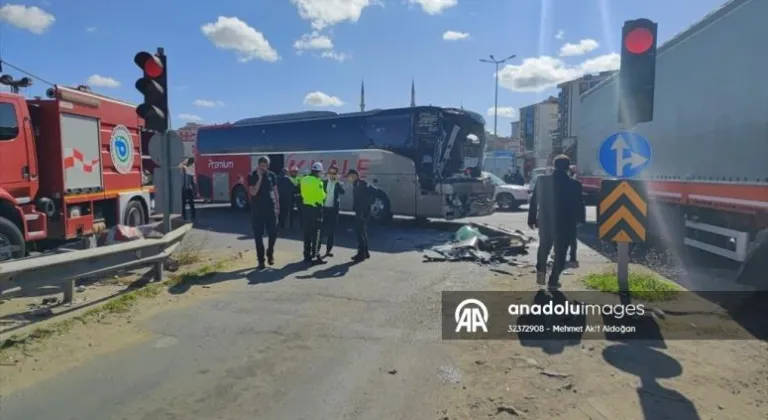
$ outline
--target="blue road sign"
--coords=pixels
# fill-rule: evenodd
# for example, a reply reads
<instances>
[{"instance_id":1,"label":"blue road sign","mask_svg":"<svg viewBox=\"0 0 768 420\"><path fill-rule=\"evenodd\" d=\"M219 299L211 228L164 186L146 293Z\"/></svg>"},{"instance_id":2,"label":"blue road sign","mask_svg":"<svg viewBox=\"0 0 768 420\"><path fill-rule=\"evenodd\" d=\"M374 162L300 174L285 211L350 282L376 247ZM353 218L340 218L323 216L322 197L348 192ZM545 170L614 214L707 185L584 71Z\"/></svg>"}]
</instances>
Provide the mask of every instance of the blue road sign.
<instances>
[{"instance_id":1,"label":"blue road sign","mask_svg":"<svg viewBox=\"0 0 768 420\"><path fill-rule=\"evenodd\" d=\"M652 149L649 141L639 134L627 131L620 131L609 136L602 144L599 150L598 159L604 171L610 175L617 178L632 178L642 173L651 162L652 156Z\"/></svg>"}]
</instances>

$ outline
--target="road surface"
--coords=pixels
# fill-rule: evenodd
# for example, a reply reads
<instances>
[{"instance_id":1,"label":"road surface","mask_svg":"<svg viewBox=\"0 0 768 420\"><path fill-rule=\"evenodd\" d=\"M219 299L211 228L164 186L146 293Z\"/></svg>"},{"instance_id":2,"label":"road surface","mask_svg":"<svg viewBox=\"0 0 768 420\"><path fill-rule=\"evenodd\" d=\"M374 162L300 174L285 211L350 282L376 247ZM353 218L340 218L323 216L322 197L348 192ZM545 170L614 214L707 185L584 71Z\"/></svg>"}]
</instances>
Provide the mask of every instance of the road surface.
<instances>
[{"instance_id":1,"label":"road surface","mask_svg":"<svg viewBox=\"0 0 768 420\"><path fill-rule=\"evenodd\" d=\"M0 366L8 372L1 388L0 417L4 420L71 419L85 420L126 419L174 419L269 420L547 418L574 419L699 419L763 419L768 415L768 349L763 341L714 342L670 341L663 350L614 344L600 340L532 346L516 341L450 342L440 340L440 292L444 290L535 290L529 254L499 273L471 263L423 263L418 248L446 240L449 235L398 220L392 227L372 229L372 259L358 265L349 264L354 244L348 222L342 224L338 250L329 264L308 269L300 264L300 243L293 239L279 239L276 268L261 272L234 266L207 284L174 291L178 299L164 307L161 299L139 307L128 321L96 326L87 338L65 345L77 352L76 362L44 360L52 354L66 360L63 352L34 355L23 362L30 376L11 375L20 367ZM200 210L200 227L187 239L209 250L234 254L253 248L246 217L217 207ZM599 254L584 246L579 249L582 266L564 280L566 288L573 286L579 273L602 265ZM522 230L522 213L493 215L494 220ZM93 341L113 342L105 351L88 353ZM253 260L253 251L243 257Z\"/></svg>"}]
</instances>

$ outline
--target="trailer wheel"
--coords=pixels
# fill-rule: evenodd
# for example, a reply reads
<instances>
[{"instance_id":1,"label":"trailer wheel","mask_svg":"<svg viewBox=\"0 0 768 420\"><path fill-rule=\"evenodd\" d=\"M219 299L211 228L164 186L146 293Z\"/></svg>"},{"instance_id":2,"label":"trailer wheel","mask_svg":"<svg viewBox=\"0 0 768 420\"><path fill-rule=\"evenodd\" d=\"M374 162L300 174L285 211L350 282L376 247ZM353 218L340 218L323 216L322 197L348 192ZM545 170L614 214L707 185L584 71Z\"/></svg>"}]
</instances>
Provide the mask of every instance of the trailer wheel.
<instances>
[{"instance_id":1,"label":"trailer wheel","mask_svg":"<svg viewBox=\"0 0 768 420\"><path fill-rule=\"evenodd\" d=\"M241 185L237 185L233 190L231 196L231 205L233 209L241 211L245 211L249 210L249 204L248 195L245 188Z\"/></svg>"},{"instance_id":2,"label":"trailer wheel","mask_svg":"<svg viewBox=\"0 0 768 420\"><path fill-rule=\"evenodd\" d=\"M125 209L123 221L124 225L133 227L140 226L146 224L147 220L143 206L140 202L136 200L131 200L127 205Z\"/></svg>"},{"instance_id":3,"label":"trailer wheel","mask_svg":"<svg viewBox=\"0 0 768 420\"><path fill-rule=\"evenodd\" d=\"M26 255L26 245L23 234L19 228L11 221L0 216L0 261L22 258Z\"/></svg>"},{"instance_id":4,"label":"trailer wheel","mask_svg":"<svg viewBox=\"0 0 768 420\"><path fill-rule=\"evenodd\" d=\"M372 204L371 205L371 217L376 223L383 224L387 224L392 221L393 216L391 212L390 206L390 202L388 198L384 192L379 190L376 195Z\"/></svg>"}]
</instances>

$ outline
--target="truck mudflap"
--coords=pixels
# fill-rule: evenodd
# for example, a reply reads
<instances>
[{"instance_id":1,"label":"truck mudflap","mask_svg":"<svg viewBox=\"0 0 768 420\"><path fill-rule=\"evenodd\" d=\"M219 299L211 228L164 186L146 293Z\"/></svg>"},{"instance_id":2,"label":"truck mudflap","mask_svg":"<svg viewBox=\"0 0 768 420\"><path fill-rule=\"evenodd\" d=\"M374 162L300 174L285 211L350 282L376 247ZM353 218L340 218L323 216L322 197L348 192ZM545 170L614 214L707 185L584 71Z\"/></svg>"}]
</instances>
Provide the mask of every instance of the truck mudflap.
<instances>
[{"instance_id":1,"label":"truck mudflap","mask_svg":"<svg viewBox=\"0 0 768 420\"><path fill-rule=\"evenodd\" d=\"M447 180L439 185L442 191L444 199L443 204L443 215L446 220L450 220L468 217L486 216L493 214L495 209L494 190L494 186L489 184L482 180L465 178L456 180Z\"/></svg>"},{"instance_id":2,"label":"truck mudflap","mask_svg":"<svg viewBox=\"0 0 768 420\"><path fill-rule=\"evenodd\" d=\"M768 285L768 277L766 274L768 271L768 228L759 232L751 246L746 258L739 270L736 280L737 283L754 287L760 290L764 290Z\"/></svg>"}]
</instances>

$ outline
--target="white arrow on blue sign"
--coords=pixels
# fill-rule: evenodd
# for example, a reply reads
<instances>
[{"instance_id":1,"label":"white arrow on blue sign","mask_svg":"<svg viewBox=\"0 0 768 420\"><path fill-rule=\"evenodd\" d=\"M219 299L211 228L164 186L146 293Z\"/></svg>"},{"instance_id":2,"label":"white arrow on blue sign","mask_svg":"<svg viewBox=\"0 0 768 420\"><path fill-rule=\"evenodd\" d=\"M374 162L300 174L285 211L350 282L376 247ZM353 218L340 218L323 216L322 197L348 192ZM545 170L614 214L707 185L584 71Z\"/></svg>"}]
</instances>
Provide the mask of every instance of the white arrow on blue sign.
<instances>
[{"instance_id":1,"label":"white arrow on blue sign","mask_svg":"<svg viewBox=\"0 0 768 420\"><path fill-rule=\"evenodd\" d=\"M651 162L652 156L652 149L649 141L639 134L627 131L620 131L609 136L602 144L599 150L598 159L604 171L613 177L620 178L632 178L637 176L643 172Z\"/></svg>"}]
</instances>

